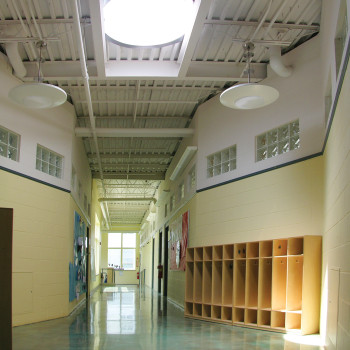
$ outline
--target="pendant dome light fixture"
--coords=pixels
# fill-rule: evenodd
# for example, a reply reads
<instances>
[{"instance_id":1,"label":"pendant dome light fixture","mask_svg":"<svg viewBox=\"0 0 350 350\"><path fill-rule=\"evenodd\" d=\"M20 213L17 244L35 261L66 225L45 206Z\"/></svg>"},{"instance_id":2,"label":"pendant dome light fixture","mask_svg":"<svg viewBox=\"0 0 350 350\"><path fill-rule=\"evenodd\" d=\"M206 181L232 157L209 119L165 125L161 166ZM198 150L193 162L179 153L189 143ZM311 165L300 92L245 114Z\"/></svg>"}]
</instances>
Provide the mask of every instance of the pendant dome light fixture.
<instances>
[{"instance_id":1,"label":"pendant dome light fixture","mask_svg":"<svg viewBox=\"0 0 350 350\"><path fill-rule=\"evenodd\" d=\"M46 47L46 43L43 41L38 41L36 45L39 50L38 73L37 82L33 83L26 83L22 85L17 86L9 91L8 97L15 103L24 107L34 109L41 109L57 107L65 102L67 98L66 92L61 88L54 85L43 83L43 78L40 73L41 71L41 63L43 62L42 55L42 48Z\"/></svg>"},{"instance_id":2,"label":"pendant dome light fixture","mask_svg":"<svg viewBox=\"0 0 350 350\"><path fill-rule=\"evenodd\" d=\"M247 62L248 83L235 85L222 92L220 96L220 101L224 106L235 109L245 110L261 108L275 102L279 96L279 92L275 88L265 85L250 82L251 69L250 66L251 60L254 55L253 50L255 45L251 42L247 42L243 44L244 52L244 56Z\"/></svg>"}]
</instances>

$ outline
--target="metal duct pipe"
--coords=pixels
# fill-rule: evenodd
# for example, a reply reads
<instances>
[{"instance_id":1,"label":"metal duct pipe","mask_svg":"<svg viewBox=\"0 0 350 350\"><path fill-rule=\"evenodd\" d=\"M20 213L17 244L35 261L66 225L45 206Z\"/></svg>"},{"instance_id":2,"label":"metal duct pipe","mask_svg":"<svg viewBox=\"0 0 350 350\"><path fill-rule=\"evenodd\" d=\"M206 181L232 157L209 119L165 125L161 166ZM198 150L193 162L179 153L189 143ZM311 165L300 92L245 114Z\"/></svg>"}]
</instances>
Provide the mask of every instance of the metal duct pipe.
<instances>
[{"instance_id":1,"label":"metal duct pipe","mask_svg":"<svg viewBox=\"0 0 350 350\"><path fill-rule=\"evenodd\" d=\"M27 72L25 67L21 59L18 49L18 42L12 42L10 43L6 43L5 46L7 56L12 67L17 77L21 78L25 77Z\"/></svg>"},{"instance_id":2,"label":"metal duct pipe","mask_svg":"<svg viewBox=\"0 0 350 350\"><path fill-rule=\"evenodd\" d=\"M292 74L293 68L289 66L289 67L285 66L282 62L281 52L281 48L278 46L271 46L270 48L269 46L270 58L270 66L273 71L278 75L281 77L288 77Z\"/></svg>"}]
</instances>

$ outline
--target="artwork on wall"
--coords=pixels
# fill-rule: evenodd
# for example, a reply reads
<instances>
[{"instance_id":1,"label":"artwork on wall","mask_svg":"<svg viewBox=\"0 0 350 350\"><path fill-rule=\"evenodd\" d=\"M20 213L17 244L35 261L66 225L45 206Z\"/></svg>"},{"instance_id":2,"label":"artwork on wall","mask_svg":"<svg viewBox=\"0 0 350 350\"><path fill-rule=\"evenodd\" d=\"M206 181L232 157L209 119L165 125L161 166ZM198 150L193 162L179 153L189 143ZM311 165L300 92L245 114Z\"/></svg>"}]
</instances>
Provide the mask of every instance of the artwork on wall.
<instances>
[{"instance_id":1,"label":"artwork on wall","mask_svg":"<svg viewBox=\"0 0 350 350\"><path fill-rule=\"evenodd\" d=\"M186 252L188 240L189 224L189 210L176 219L169 225L170 239L169 246L170 250L170 270L185 271L186 261Z\"/></svg>"},{"instance_id":2,"label":"artwork on wall","mask_svg":"<svg viewBox=\"0 0 350 350\"><path fill-rule=\"evenodd\" d=\"M79 298L81 294L86 293L86 276L87 260L86 253L87 247L86 226L80 215L75 211L74 224L74 233L73 256L73 262L69 262L69 302Z\"/></svg>"}]
</instances>

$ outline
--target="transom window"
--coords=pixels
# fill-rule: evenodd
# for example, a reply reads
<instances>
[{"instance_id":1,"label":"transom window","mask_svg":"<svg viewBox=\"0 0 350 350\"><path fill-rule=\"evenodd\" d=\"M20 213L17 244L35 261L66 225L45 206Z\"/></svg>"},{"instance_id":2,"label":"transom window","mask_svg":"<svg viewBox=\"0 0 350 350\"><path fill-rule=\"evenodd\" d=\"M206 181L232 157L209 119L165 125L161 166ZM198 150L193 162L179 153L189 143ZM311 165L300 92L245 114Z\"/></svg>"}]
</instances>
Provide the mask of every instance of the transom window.
<instances>
[{"instance_id":1,"label":"transom window","mask_svg":"<svg viewBox=\"0 0 350 350\"><path fill-rule=\"evenodd\" d=\"M63 156L60 155L40 145L37 145L36 162L36 169L43 172L58 178L62 178L63 160Z\"/></svg>"},{"instance_id":2,"label":"transom window","mask_svg":"<svg viewBox=\"0 0 350 350\"><path fill-rule=\"evenodd\" d=\"M230 147L222 150L207 157L207 177L209 178L223 174L236 169L236 144Z\"/></svg>"},{"instance_id":3,"label":"transom window","mask_svg":"<svg viewBox=\"0 0 350 350\"><path fill-rule=\"evenodd\" d=\"M112 267L122 268L125 270L136 270L136 233L121 233L113 232L108 234L108 266L114 266Z\"/></svg>"},{"instance_id":4,"label":"transom window","mask_svg":"<svg viewBox=\"0 0 350 350\"><path fill-rule=\"evenodd\" d=\"M260 161L269 158L291 151L300 148L299 123L299 119L288 124L286 124L259 135L256 138L256 161Z\"/></svg>"},{"instance_id":5,"label":"transom window","mask_svg":"<svg viewBox=\"0 0 350 350\"><path fill-rule=\"evenodd\" d=\"M19 148L20 136L17 134L11 131L0 126L0 155L15 161L18 161L19 157Z\"/></svg>"}]
</instances>

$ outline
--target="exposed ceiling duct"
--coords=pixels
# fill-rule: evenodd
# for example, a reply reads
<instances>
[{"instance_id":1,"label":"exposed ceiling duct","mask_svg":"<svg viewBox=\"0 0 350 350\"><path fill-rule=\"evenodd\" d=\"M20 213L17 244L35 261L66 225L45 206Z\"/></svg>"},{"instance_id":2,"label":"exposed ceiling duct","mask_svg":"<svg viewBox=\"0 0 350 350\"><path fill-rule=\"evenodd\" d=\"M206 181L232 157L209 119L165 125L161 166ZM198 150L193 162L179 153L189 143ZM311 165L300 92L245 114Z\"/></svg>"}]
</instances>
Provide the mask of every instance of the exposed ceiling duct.
<instances>
[{"instance_id":1,"label":"exposed ceiling duct","mask_svg":"<svg viewBox=\"0 0 350 350\"><path fill-rule=\"evenodd\" d=\"M21 78L25 77L27 72L20 55L18 49L18 42L13 42L9 43L6 43L5 46L7 56L16 76L20 78Z\"/></svg>"},{"instance_id":2,"label":"exposed ceiling duct","mask_svg":"<svg viewBox=\"0 0 350 350\"><path fill-rule=\"evenodd\" d=\"M288 77L292 74L293 68L289 66L289 67L285 66L282 61L281 52L281 48L277 46L272 46L269 48L270 58L270 66L273 71L278 75L281 77Z\"/></svg>"}]
</instances>

